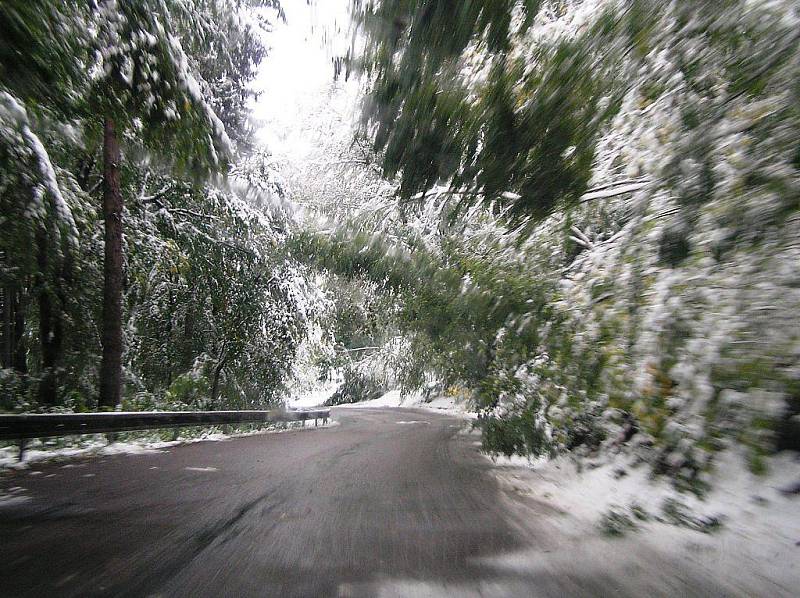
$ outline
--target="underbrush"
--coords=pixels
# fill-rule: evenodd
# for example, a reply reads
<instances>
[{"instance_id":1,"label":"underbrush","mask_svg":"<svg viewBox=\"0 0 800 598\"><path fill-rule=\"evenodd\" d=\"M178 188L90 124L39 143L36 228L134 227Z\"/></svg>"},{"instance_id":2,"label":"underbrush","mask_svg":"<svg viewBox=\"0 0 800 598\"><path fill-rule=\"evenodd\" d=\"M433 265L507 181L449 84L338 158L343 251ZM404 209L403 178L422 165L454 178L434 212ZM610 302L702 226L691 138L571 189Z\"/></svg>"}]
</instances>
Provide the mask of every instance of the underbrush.
<instances>
[{"instance_id":1,"label":"underbrush","mask_svg":"<svg viewBox=\"0 0 800 598\"><path fill-rule=\"evenodd\" d=\"M379 381L372 377L354 368L345 368L343 376L343 382L323 405L327 406L331 406L366 401L376 399L383 395L388 389Z\"/></svg>"}]
</instances>

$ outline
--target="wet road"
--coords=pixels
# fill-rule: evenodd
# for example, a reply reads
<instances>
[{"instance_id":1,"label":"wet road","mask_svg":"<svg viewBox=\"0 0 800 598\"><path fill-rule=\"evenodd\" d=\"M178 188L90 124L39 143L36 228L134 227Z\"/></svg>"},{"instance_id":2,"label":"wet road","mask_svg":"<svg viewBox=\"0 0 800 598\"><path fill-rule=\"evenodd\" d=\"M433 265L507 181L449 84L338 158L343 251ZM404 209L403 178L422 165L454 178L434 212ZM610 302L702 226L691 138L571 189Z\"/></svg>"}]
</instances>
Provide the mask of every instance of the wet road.
<instances>
[{"instance_id":1,"label":"wet road","mask_svg":"<svg viewBox=\"0 0 800 598\"><path fill-rule=\"evenodd\" d=\"M465 422L447 416L415 410L337 409L335 426L183 445L148 454L95 458L40 466L0 477L0 494L12 491L22 498L0 503L0 594L4 596L445 596L627 595L660 593L639 583L629 588L612 573L571 562L559 568L535 566L535 551L550 552L554 538L531 527L539 507L511 498L488 470L491 464L477 453L474 435L464 433ZM672 593L708 595L712 590L687 578L669 589L656 576L640 576ZM522 567L503 564L503 555L524 554L533 549Z\"/></svg>"}]
</instances>

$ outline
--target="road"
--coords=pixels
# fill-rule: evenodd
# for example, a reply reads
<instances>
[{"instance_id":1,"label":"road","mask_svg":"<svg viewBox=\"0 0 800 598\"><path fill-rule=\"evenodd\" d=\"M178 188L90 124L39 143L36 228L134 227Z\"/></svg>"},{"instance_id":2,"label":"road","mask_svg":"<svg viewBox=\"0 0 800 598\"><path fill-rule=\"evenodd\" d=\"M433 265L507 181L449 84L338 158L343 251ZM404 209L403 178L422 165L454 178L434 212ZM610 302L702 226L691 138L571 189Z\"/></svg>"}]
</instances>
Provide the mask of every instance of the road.
<instances>
[{"instance_id":1,"label":"road","mask_svg":"<svg viewBox=\"0 0 800 598\"><path fill-rule=\"evenodd\" d=\"M502 488L460 419L418 410L386 409L336 409L335 426L237 438L228 441L192 443L141 455L122 455L40 465L0 477L0 495L11 491L28 498L0 504L0 593L4 596L423 596L706 595L723 594L693 575L669 573L670 563L652 562L643 554L619 567L591 561L578 562L580 539L563 540L543 522L557 515Z\"/></svg>"}]
</instances>

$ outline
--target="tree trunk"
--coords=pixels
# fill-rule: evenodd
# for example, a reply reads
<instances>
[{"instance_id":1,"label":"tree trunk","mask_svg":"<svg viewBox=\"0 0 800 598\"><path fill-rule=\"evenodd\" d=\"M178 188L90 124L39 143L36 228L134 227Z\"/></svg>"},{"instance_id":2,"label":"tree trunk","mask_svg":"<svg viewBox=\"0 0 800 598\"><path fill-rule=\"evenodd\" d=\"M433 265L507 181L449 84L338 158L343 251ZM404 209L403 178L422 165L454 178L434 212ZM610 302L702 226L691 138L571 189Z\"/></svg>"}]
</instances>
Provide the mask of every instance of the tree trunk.
<instances>
[{"instance_id":1,"label":"tree trunk","mask_svg":"<svg viewBox=\"0 0 800 598\"><path fill-rule=\"evenodd\" d=\"M26 292L20 287L12 297L13 301L14 321L13 341L14 353L13 359L14 359L13 367L22 377L26 376L28 372L27 361L27 351L24 336L25 328Z\"/></svg>"},{"instance_id":2,"label":"tree trunk","mask_svg":"<svg viewBox=\"0 0 800 598\"><path fill-rule=\"evenodd\" d=\"M123 204L120 182L120 148L114 121L107 117L104 124L103 171L104 180L103 211L105 226L104 271L104 288L102 322L102 357L99 382L100 390L99 407L115 408L120 402L122 391L122 355L123 349L122 326L122 285L123 281L122 226Z\"/></svg>"},{"instance_id":3,"label":"tree trunk","mask_svg":"<svg viewBox=\"0 0 800 598\"><path fill-rule=\"evenodd\" d=\"M227 357L223 357L218 363L215 367L213 377L211 392L211 400L212 408L214 407L217 401L219 394L219 383L222 371L227 360Z\"/></svg>"}]
</instances>

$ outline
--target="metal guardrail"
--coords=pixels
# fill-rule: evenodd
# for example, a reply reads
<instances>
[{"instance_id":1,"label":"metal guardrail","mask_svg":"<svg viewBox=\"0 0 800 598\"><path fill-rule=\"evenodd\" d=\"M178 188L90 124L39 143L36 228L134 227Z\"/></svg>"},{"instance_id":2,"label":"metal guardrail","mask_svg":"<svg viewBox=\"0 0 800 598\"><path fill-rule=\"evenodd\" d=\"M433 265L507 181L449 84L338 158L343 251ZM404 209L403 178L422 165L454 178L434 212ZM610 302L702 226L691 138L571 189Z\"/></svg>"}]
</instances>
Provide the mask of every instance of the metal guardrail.
<instances>
[{"instance_id":1,"label":"metal guardrail","mask_svg":"<svg viewBox=\"0 0 800 598\"><path fill-rule=\"evenodd\" d=\"M111 412L64 414L34 414L0 415L0 440L12 440L20 442L20 460L23 454L26 439L101 433L107 433L181 427L302 421L314 420L316 426L320 418L325 424L330 416L330 409L300 411L277 410L257 411L201 411L179 412Z\"/></svg>"}]
</instances>

